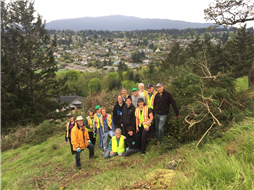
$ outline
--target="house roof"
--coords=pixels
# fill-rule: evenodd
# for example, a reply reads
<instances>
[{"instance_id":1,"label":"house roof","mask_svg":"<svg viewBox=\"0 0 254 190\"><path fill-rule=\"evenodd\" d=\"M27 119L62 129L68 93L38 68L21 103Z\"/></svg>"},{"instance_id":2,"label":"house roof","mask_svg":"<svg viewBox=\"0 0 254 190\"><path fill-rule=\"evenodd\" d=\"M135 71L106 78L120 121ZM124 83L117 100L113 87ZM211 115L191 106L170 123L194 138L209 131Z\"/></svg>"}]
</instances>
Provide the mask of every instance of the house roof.
<instances>
[{"instance_id":1,"label":"house roof","mask_svg":"<svg viewBox=\"0 0 254 190\"><path fill-rule=\"evenodd\" d=\"M84 97L78 96L60 96L60 100L62 103L67 102L69 102L71 104L75 104L80 102L81 103L83 101Z\"/></svg>"}]
</instances>

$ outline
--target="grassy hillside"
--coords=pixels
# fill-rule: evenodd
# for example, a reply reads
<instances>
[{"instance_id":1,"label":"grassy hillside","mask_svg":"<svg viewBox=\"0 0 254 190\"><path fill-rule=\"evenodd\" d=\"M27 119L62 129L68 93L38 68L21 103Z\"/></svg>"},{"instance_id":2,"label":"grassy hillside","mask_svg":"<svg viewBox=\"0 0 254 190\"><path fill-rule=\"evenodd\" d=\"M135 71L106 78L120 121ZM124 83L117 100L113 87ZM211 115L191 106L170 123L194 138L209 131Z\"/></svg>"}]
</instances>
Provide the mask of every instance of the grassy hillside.
<instances>
[{"instance_id":1,"label":"grassy hillside","mask_svg":"<svg viewBox=\"0 0 254 190\"><path fill-rule=\"evenodd\" d=\"M237 80L237 84L236 88L239 90L246 90L248 87L248 76L243 76L245 77L239 78Z\"/></svg>"},{"instance_id":2,"label":"grassy hillside","mask_svg":"<svg viewBox=\"0 0 254 190\"><path fill-rule=\"evenodd\" d=\"M149 144L147 154L144 158L140 158L140 153L130 157L119 157L108 159L103 158L97 144L95 152L96 158L88 160L88 150L82 152L81 157L82 171L75 171L75 156L71 156L69 144L64 142L64 136L61 134L57 135L38 145L34 146L25 145L18 149L2 152L1 157L2 174L1 181L1 185L2 189L57 189L61 188L72 189L120 189L170 187L173 189L254 189L254 173L252 172L254 167L254 118L247 118L241 124L237 124L214 141L209 142L198 148L195 147L198 142L193 142L188 145L184 145L180 148L168 152L160 155L157 146ZM146 177L146 175L159 169L166 169L168 161L173 160L183 159L183 163L176 168L176 175L171 184L163 184L163 176L151 178Z\"/></svg>"}]
</instances>

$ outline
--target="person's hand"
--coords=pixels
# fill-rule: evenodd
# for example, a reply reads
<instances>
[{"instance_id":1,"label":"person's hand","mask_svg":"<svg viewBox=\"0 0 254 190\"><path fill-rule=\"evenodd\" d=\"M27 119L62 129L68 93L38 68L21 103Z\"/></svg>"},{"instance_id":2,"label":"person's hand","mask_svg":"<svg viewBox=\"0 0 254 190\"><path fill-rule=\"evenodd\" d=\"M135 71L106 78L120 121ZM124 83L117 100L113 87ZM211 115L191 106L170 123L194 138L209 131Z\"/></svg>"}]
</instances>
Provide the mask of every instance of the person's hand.
<instances>
[{"instance_id":1,"label":"person's hand","mask_svg":"<svg viewBox=\"0 0 254 190\"><path fill-rule=\"evenodd\" d=\"M95 133L95 131L92 132Z\"/></svg>"},{"instance_id":2,"label":"person's hand","mask_svg":"<svg viewBox=\"0 0 254 190\"><path fill-rule=\"evenodd\" d=\"M112 151L110 151L110 154L113 155L115 153Z\"/></svg>"},{"instance_id":3,"label":"person's hand","mask_svg":"<svg viewBox=\"0 0 254 190\"><path fill-rule=\"evenodd\" d=\"M101 135L102 139L104 139L104 135Z\"/></svg>"},{"instance_id":4,"label":"person's hand","mask_svg":"<svg viewBox=\"0 0 254 190\"><path fill-rule=\"evenodd\" d=\"M78 146L77 151L77 152L81 152L81 150Z\"/></svg>"},{"instance_id":5,"label":"person's hand","mask_svg":"<svg viewBox=\"0 0 254 190\"><path fill-rule=\"evenodd\" d=\"M90 140L89 139L88 143L90 146L92 144Z\"/></svg>"},{"instance_id":6,"label":"person's hand","mask_svg":"<svg viewBox=\"0 0 254 190\"><path fill-rule=\"evenodd\" d=\"M149 127L150 126L146 125L145 130L148 131L149 131Z\"/></svg>"},{"instance_id":7,"label":"person's hand","mask_svg":"<svg viewBox=\"0 0 254 190\"><path fill-rule=\"evenodd\" d=\"M123 127L123 124L121 124L121 127Z\"/></svg>"},{"instance_id":8,"label":"person's hand","mask_svg":"<svg viewBox=\"0 0 254 190\"><path fill-rule=\"evenodd\" d=\"M137 126L136 128L136 132L139 132L139 128Z\"/></svg>"},{"instance_id":9,"label":"person's hand","mask_svg":"<svg viewBox=\"0 0 254 190\"><path fill-rule=\"evenodd\" d=\"M125 135L124 137L124 141L126 139Z\"/></svg>"},{"instance_id":10,"label":"person's hand","mask_svg":"<svg viewBox=\"0 0 254 190\"><path fill-rule=\"evenodd\" d=\"M134 142L133 140L132 145L135 145L135 141Z\"/></svg>"},{"instance_id":11,"label":"person's hand","mask_svg":"<svg viewBox=\"0 0 254 190\"><path fill-rule=\"evenodd\" d=\"M91 124L90 129L94 127L92 126Z\"/></svg>"},{"instance_id":12,"label":"person's hand","mask_svg":"<svg viewBox=\"0 0 254 190\"><path fill-rule=\"evenodd\" d=\"M129 149L129 147L127 147L126 150L127 152Z\"/></svg>"},{"instance_id":13,"label":"person's hand","mask_svg":"<svg viewBox=\"0 0 254 190\"><path fill-rule=\"evenodd\" d=\"M65 138L65 142L67 142L67 138Z\"/></svg>"},{"instance_id":14,"label":"person's hand","mask_svg":"<svg viewBox=\"0 0 254 190\"><path fill-rule=\"evenodd\" d=\"M179 119L182 117L180 115L176 117Z\"/></svg>"}]
</instances>

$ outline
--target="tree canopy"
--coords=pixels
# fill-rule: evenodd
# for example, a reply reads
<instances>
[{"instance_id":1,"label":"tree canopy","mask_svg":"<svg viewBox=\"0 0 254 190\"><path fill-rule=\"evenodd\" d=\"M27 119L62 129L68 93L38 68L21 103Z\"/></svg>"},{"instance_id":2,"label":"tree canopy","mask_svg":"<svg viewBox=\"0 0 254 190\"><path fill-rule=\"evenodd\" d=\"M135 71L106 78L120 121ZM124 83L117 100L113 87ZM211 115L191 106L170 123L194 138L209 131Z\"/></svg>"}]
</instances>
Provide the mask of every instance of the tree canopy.
<instances>
[{"instance_id":1,"label":"tree canopy","mask_svg":"<svg viewBox=\"0 0 254 190\"><path fill-rule=\"evenodd\" d=\"M230 26L234 25L238 23L243 23L245 22L254 20L254 2L250 0L215 0L215 2L210 4L208 8L204 10L205 18L208 21L213 21L215 22L217 26L223 25L226 26Z\"/></svg>"}]
</instances>

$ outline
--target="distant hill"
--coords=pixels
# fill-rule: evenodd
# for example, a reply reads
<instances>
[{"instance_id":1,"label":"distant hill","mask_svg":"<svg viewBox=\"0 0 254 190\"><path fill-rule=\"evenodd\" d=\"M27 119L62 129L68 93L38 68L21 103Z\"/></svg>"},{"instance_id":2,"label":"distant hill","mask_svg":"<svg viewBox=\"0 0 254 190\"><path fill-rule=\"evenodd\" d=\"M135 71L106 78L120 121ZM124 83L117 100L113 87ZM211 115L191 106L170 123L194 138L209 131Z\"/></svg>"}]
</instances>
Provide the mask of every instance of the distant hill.
<instances>
[{"instance_id":1,"label":"distant hill","mask_svg":"<svg viewBox=\"0 0 254 190\"><path fill-rule=\"evenodd\" d=\"M213 24L211 23L196 23L181 21L165 19L144 19L136 17L130 16L113 15L113 16L92 17L88 17L69 19L56 20L46 23L46 29L50 29L61 30L70 29L75 31L80 30L99 30L120 31L144 30L149 29L175 29L198 28L205 28Z\"/></svg>"}]
</instances>

